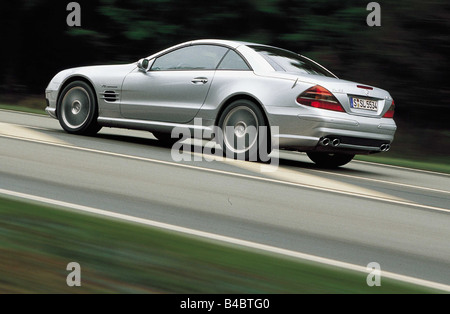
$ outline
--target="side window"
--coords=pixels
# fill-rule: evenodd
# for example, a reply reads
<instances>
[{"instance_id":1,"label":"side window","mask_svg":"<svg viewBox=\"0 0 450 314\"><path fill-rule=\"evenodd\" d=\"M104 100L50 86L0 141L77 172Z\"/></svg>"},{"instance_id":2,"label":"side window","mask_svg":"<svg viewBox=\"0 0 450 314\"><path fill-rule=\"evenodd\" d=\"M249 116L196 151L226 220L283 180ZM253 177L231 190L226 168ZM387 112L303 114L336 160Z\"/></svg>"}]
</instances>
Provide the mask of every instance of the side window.
<instances>
[{"instance_id":1,"label":"side window","mask_svg":"<svg viewBox=\"0 0 450 314\"><path fill-rule=\"evenodd\" d=\"M239 54L232 50L229 50L229 51L220 64L218 68L220 70L250 70L249 66L246 63Z\"/></svg>"},{"instance_id":2,"label":"side window","mask_svg":"<svg viewBox=\"0 0 450 314\"><path fill-rule=\"evenodd\" d=\"M215 70L218 64L225 54L228 49L223 47L210 45L196 45L182 48L168 53L156 59L151 68L152 71L163 71L186 70Z\"/></svg>"}]
</instances>

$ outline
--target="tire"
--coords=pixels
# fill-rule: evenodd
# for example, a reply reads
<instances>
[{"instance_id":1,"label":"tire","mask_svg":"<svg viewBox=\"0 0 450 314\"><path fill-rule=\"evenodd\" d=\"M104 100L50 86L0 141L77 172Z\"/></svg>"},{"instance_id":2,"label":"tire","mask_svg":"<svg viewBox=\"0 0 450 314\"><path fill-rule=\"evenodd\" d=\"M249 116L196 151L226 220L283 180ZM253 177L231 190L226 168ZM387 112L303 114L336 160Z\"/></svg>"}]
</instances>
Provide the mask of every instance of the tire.
<instances>
[{"instance_id":1,"label":"tire","mask_svg":"<svg viewBox=\"0 0 450 314\"><path fill-rule=\"evenodd\" d=\"M222 134L217 139L222 148L223 154L228 157L241 160L260 161L267 161L271 149L269 140L270 136L267 128L260 127L266 127L265 118L258 106L252 101L241 99L233 102L225 108L219 119L218 124Z\"/></svg>"},{"instance_id":2,"label":"tire","mask_svg":"<svg viewBox=\"0 0 450 314\"><path fill-rule=\"evenodd\" d=\"M63 90L59 98L57 107L58 117L60 124L65 131L72 134L87 135L94 135L102 128L97 124L98 111L96 99L94 92L88 84L82 81L74 81L67 85Z\"/></svg>"},{"instance_id":3,"label":"tire","mask_svg":"<svg viewBox=\"0 0 450 314\"><path fill-rule=\"evenodd\" d=\"M348 163L353 159L355 155L353 154L332 153L316 152L308 152L307 154L310 159L316 164L320 167L329 168L336 168L344 165Z\"/></svg>"}]
</instances>

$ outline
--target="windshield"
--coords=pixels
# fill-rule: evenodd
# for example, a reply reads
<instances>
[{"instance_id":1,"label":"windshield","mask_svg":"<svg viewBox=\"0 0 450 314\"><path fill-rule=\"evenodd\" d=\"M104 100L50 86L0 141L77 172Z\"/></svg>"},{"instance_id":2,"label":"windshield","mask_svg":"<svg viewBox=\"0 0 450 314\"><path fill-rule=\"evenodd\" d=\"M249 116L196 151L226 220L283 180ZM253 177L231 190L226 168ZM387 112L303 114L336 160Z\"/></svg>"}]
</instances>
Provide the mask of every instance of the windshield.
<instances>
[{"instance_id":1,"label":"windshield","mask_svg":"<svg viewBox=\"0 0 450 314\"><path fill-rule=\"evenodd\" d=\"M318 75L337 78L336 76L322 67L307 58L289 51L273 47L261 46L255 46L251 45L253 46L248 46L263 56L276 71L296 73L305 74L309 74Z\"/></svg>"}]
</instances>

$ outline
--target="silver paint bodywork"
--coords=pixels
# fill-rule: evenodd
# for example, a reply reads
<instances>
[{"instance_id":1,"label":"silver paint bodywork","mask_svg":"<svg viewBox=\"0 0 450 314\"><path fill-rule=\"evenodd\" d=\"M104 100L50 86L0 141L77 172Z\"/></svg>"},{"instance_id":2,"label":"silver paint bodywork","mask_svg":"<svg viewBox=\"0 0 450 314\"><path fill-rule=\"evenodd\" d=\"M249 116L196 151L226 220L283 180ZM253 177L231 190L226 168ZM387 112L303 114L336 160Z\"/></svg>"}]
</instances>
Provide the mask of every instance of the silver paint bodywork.
<instances>
[{"instance_id":1,"label":"silver paint bodywork","mask_svg":"<svg viewBox=\"0 0 450 314\"><path fill-rule=\"evenodd\" d=\"M162 132L170 132L174 126L212 130L217 123L221 110L233 99L244 97L249 98L260 105L267 119L271 131L272 143L277 143L281 149L287 149L303 151L323 150L328 151L344 151L354 153L369 153L380 152L380 142L389 144L393 141L396 125L392 118L382 118L393 102L392 98L387 91L374 87L370 91L356 87L358 83L331 77L306 74L293 74L275 71L269 63L246 43L241 42L217 40L200 40L180 44L145 58L151 61L166 53L185 46L206 44L223 46L238 52L250 66L251 70L206 70L168 71L143 71L139 69L136 62L123 65L92 66L69 69L62 71L53 78L46 89L47 106L46 111L51 117L58 118L57 104L61 91L67 83L77 79L87 80L93 87L97 96L98 109L98 124L108 127L120 127ZM296 99L302 92L316 85L324 86L337 98L346 112L332 111L305 106L297 103ZM350 108L349 95L367 97L378 99L378 112ZM351 139L348 143L343 142L339 147L320 147L319 140L330 135ZM194 125L194 118L202 118L202 126ZM273 127L278 126L278 133Z\"/></svg>"}]
</instances>

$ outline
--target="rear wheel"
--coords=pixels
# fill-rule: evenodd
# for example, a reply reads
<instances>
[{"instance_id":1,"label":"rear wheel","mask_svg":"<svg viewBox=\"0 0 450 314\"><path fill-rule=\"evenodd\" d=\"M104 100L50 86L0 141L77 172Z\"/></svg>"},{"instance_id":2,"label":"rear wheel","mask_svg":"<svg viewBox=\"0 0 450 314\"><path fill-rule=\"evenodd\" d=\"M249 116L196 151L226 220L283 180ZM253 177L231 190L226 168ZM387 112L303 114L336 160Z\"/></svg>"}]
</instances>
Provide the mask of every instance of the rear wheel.
<instances>
[{"instance_id":1,"label":"rear wheel","mask_svg":"<svg viewBox=\"0 0 450 314\"><path fill-rule=\"evenodd\" d=\"M225 109L220 118L218 125L221 129L223 136L221 142L222 150L227 157L231 157L243 160L257 161L266 158L261 158L261 154L270 153L269 140L268 142L269 134L265 124L264 115L256 104L248 100L242 99L233 102Z\"/></svg>"},{"instance_id":2,"label":"rear wheel","mask_svg":"<svg viewBox=\"0 0 450 314\"><path fill-rule=\"evenodd\" d=\"M353 159L355 155L353 154L332 153L316 152L308 152L307 154L310 159L319 166L321 167L328 168L335 168L341 166L342 166L348 163Z\"/></svg>"},{"instance_id":3,"label":"rear wheel","mask_svg":"<svg viewBox=\"0 0 450 314\"><path fill-rule=\"evenodd\" d=\"M90 135L95 134L101 129L97 122L98 110L95 95L91 87L86 83L82 81L74 81L64 88L58 101L58 119L63 129L69 133Z\"/></svg>"}]
</instances>

